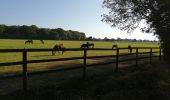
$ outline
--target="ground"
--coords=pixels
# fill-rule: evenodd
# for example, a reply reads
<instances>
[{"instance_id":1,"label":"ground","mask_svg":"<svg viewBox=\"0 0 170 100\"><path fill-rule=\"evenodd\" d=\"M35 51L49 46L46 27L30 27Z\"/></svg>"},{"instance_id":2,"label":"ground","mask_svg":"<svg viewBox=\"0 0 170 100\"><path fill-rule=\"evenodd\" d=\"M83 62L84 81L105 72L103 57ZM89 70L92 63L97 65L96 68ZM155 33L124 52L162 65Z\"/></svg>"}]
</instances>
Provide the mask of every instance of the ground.
<instances>
[{"instance_id":1,"label":"ground","mask_svg":"<svg viewBox=\"0 0 170 100\"><path fill-rule=\"evenodd\" d=\"M170 77L169 72L170 72L169 65L163 62L156 61L152 65L140 63L138 67L133 65L136 62L127 62L119 64L119 73L114 72L115 70L115 64L96 66L87 68L87 76L86 80L82 79L82 74L83 70L81 69L69 71L60 72L56 73L50 73L28 76L28 91L23 93L22 86L22 77L5 78L0 80L0 100L154 100L169 100L169 92L170 87L169 85L170 81ZM60 42L64 43L66 47L71 48L79 48L80 44L86 41L45 41L45 45L38 43L41 41L35 41L35 45L25 45L23 40L0 40L0 48L51 48L55 44ZM28 72L48 70L60 67L60 68L67 67L73 67L77 65L82 65L82 60L76 60L72 61L56 62L51 63L31 64L28 65ZM63 55L51 56L51 52L42 53L28 53L28 60L40 59L61 58L73 57L82 56L82 52L67 52ZM19 66L5 66L0 68L0 76L8 75L17 73L21 73L23 67ZM20 61L22 56L21 54L15 54L8 53L6 54L1 54L0 58L0 62ZM107 48L112 47L113 43L111 42L94 42L97 48ZM88 54L89 56L96 55L105 55L114 54L114 51L98 51L90 52L89 50ZM132 46L145 47L158 47L158 44L154 43L132 43ZM104 59L100 60L98 59L88 60L88 64L101 62L105 62L109 60L113 60L113 58L109 59ZM120 42L122 43L117 44L121 47L126 47L131 43ZM17 45L11 45L11 43L15 43ZM121 53L128 52L126 51L121 51ZM150 62L147 58L146 63Z\"/></svg>"},{"instance_id":2,"label":"ground","mask_svg":"<svg viewBox=\"0 0 170 100\"><path fill-rule=\"evenodd\" d=\"M43 44L38 40L34 40L34 44L25 44L25 41L27 40L11 39L0 39L0 49L24 49L36 48L34 49L41 48L54 48L52 47L56 44L63 43L66 48L80 48L81 44L86 43L87 41L67 41L62 40L58 41L54 40L44 40L45 44ZM63 58L78 57L82 57L83 55L83 51L67 51L62 55L57 53L55 56L54 55L53 57L51 52L28 52L27 57L28 60L33 60L52 59ZM104 41L88 41L88 42L93 43L94 43L96 49L97 48L112 48L113 43L118 45L118 47L126 47L129 45L131 45L133 47L159 47L159 44L157 43L145 42L122 42ZM60 66L65 63L69 63L65 61L66 62L57 62L45 63L41 63L29 64L28 66L28 70L31 71L38 71L45 70L49 69L56 68L56 65ZM22 53L18 52L20 53L13 52L15 53L0 53L0 63L22 61ZM6 75L14 73L21 73L22 67L23 66L1 66L0 69L0 77ZM106 51L89 51L87 52L87 56L97 56L108 55L112 55L116 54L116 51L114 50L110 50ZM141 52L147 52L151 50L148 50L142 49L138 51ZM120 50L120 53L126 53L129 51L127 50ZM82 62L82 60L76 60L75 63L77 63L81 64ZM93 62L88 60L88 63ZM135 52L135 50L132 51ZM155 50L158 51L160 50Z\"/></svg>"},{"instance_id":3,"label":"ground","mask_svg":"<svg viewBox=\"0 0 170 100\"><path fill-rule=\"evenodd\" d=\"M83 80L81 76L82 76L81 71L83 70L75 70L70 72L70 71L62 73L58 73L44 74L32 77L29 78L29 89L26 94L20 89L1 96L1 100L57 100L170 100L170 69L169 65L164 62L157 61L151 64L142 64L138 67L134 66L124 67L120 68L119 72L117 73L114 72L114 67L111 65L104 66L100 66L88 68L88 75L86 80ZM17 83L13 81L17 79L12 79L14 85L15 84ZM16 84L21 87L21 84ZM10 82L10 80L7 81Z\"/></svg>"}]
</instances>

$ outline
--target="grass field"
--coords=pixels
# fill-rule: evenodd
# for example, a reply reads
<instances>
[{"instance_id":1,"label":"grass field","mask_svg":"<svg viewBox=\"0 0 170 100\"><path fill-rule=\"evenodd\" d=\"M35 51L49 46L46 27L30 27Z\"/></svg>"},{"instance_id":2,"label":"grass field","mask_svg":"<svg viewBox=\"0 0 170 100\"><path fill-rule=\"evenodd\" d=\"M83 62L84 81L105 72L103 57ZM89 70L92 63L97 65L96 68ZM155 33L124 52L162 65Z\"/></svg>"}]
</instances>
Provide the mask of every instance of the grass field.
<instances>
[{"instance_id":1,"label":"grass field","mask_svg":"<svg viewBox=\"0 0 170 100\"><path fill-rule=\"evenodd\" d=\"M52 48L56 43L60 44L58 43L62 43L64 44L66 48L79 48L81 44L86 43L86 41L66 41L60 40L62 41L50 40L44 40L45 44L40 44L42 43L38 40L34 40L34 44L32 45L26 45L25 42L27 40L23 40L7 39L0 39L0 49L17 49L32 48ZM96 48L111 48L113 44L117 44L120 47L128 47L126 46L131 45L137 47L155 47L159 45L157 43L145 42L112 42L96 41L89 41L94 43Z\"/></svg>"},{"instance_id":2,"label":"grass field","mask_svg":"<svg viewBox=\"0 0 170 100\"><path fill-rule=\"evenodd\" d=\"M40 44L42 43L38 40L34 40L34 44L25 44L25 42L26 40L5 39L0 39L0 49L20 49L41 48L54 48L52 47L56 44L63 43L66 48L80 48L80 45L87 42L87 41L64 41L48 40L44 40L45 44ZM81 57L83 56L83 52L81 51L69 51L64 53L64 55L58 54L57 54L54 56L51 55L51 52L29 52L28 55L28 60L44 59L59 58L77 57ZM151 43L143 42L145 43L139 42L113 42L95 41L89 41L95 44L95 48L112 48L113 43L118 45L118 47L126 47L129 45L131 45L133 47L156 47L160 46L156 43ZM7 62L21 61L22 59L22 54L20 53L0 53L0 63ZM30 70L39 69L45 69L49 67L50 65L52 66L56 65L56 62L52 63L34 64L30 64L29 68ZM115 54L115 51L111 51L88 51L88 56L101 55L110 55ZM7 67L3 66L5 67L0 67L0 73L6 72L17 71L21 71L21 69L19 66ZM66 62L58 62L57 65L61 65L64 63L68 63ZM81 60L78 60L74 62L77 63L82 63ZM125 50L124 51L120 51L120 53L124 53L129 51Z\"/></svg>"},{"instance_id":3,"label":"grass field","mask_svg":"<svg viewBox=\"0 0 170 100\"><path fill-rule=\"evenodd\" d=\"M124 75L123 77L127 76L120 71L120 75L114 73L114 78L112 75L116 64L111 64L105 66L93 67L87 68L87 74L89 78L88 82L71 80L75 75L79 78L82 77L82 69L69 71L65 71L60 73L56 73L42 74L33 77L29 76L28 80L28 84L30 88L43 86L42 90L29 90L28 94L23 94L19 91L14 93L19 93L15 95L5 96L2 100L9 100L17 97L22 98L26 97L26 100L30 100L29 98L35 98L31 96L36 95L35 96L40 95L46 94L46 93L39 91L47 90L50 94L47 93L47 98L48 97L55 98L57 93L61 90L62 96L67 97L67 93L69 98L73 95L73 96L80 97L73 91L79 91L84 99L85 94L87 94L88 98L93 98L90 96L94 96L93 100L98 100L98 91L102 91L104 93L112 93L117 95L117 98L124 97L124 95L118 95L125 92L122 91L127 91L129 90L128 86L124 88L122 84L119 85L120 82L126 83L131 82L132 86L137 86L142 82L137 80L138 83L134 83L133 78L129 78L128 81L122 77L122 73ZM0 39L0 49L22 49L27 48L52 48L56 44L63 43L66 48L80 48L81 43L86 43L87 41L63 41L45 40L45 44L41 44L41 41L35 40L33 46L32 44L28 45L25 44L25 40L18 40ZM64 67L70 67L82 64L84 60L75 60L73 61L68 61L54 62L46 63L28 64L28 72L49 70ZM51 52L28 52L28 60L45 59L57 58L78 57L83 57L83 51L68 51L63 54L65 55L57 54L54 56L51 55ZM117 44L120 47L127 47L129 44L133 47L156 47L160 46L156 43L152 43L130 42L118 42L118 43L98 41L89 41L94 43L96 48L111 48L113 44ZM16 78L12 79L7 80L0 80L0 93L9 93L18 89L22 90L22 78ZM2 77L22 73L22 65L17 66L6 66L0 67L0 77ZM22 61L22 53L0 53L0 63L7 62ZM88 56L101 55L112 55L117 52L110 50L108 51L88 51ZM102 59L87 60L88 64L108 61L109 59L105 59L101 58ZM62 87L71 86L67 89L60 87L54 87L56 86L61 86L55 84L63 84L63 81L67 83ZM117 92L113 87L109 90L111 86L117 87L122 90ZM111 74L110 79L105 81L106 74ZM104 95L100 98L110 98L110 95ZM134 73L133 77L136 76L136 72L133 69L130 74ZM126 64L130 65L132 62L127 62L124 64L119 64L124 66ZM122 53L128 52L127 50L123 50L119 52ZM78 100L85 100L83 99L77 99L71 97L71 99ZM135 88L132 93L139 90ZM94 79L97 77L101 78L98 80ZM50 96L51 93L53 93L56 95ZM70 83L68 79L69 79L74 83ZM82 88L78 88L81 87L87 87L87 89ZM125 93L125 98L129 95ZM149 78L148 80L144 80L144 82L148 82ZM52 87L48 88L51 83ZM143 91L146 95L148 92ZM142 73L143 78L141 79L145 79L145 78ZM140 51L146 51L145 49ZM150 87L153 84L149 84ZM48 89L46 89L46 84L47 86ZM135 78L136 80L140 78ZM70 89L72 91L67 91ZM78 87L74 90L75 87ZM142 95L141 99L144 96ZM45 85L45 90L44 88ZM112 91L113 88L113 92ZM1 95L0 98L1 99Z\"/></svg>"}]
</instances>

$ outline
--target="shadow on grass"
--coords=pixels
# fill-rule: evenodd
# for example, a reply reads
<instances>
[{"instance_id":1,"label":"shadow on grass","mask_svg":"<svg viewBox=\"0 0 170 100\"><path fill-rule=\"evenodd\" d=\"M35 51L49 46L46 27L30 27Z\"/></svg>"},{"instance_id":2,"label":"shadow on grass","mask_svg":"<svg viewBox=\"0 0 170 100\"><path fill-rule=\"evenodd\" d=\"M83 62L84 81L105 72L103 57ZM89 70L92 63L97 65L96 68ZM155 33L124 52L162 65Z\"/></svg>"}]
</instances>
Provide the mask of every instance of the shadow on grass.
<instances>
[{"instance_id":1,"label":"shadow on grass","mask_svg":"<svg viewBox=\"0 0 170 100\"><path fill-rule=\"evenodd\" d=\"M159 83L161 79L160 74L160 68L155 67L155 64L154 66L148 65L140 65L137 69L134 65L134 67L130 67L122 69L119 73L107 73L95 75L89 77L85 80L79 79L73 79L61 85L50 85L39 87L35 87L30 89L25 93L20 90L10 94L1 97L1 100L169 100L164 92L162 91L165 91L161 88Z\"/></svg>"}]
</instances>

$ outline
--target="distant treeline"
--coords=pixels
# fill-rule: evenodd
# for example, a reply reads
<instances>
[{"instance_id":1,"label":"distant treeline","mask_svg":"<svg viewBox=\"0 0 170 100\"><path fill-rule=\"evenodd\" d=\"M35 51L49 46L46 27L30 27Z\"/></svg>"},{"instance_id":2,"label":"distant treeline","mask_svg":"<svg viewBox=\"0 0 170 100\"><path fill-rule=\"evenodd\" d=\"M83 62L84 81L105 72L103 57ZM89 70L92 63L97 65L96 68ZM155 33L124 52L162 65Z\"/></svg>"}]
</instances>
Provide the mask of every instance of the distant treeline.
<instances>
[{"instance_id":1,"label":"distant treeline","mask_svg":"<svg viewBox=\"0 0 170 100\"><path fill-rule=\"evenodd\" d=\"M69 30L65 30L61 28L54 29L46 28L39 28L35 25L28 26L26 25L20 26L12 25L14 26L0 25L0 38L3 39L39 39L48 40L46 39L51 40L85 40L86 38L85 33L76 31Z\"/></svg>"},{"instance_id":2,"label":"distant treeline","mask_svg":"<svg viewBox=\"0 0 170 100\"><path fill-rule=\"evenodd\" d=\"M86 38L86 40L91 41L111 41L114 42L115 41L122 42L120 41L125 42L160 42L157 40L146 40L148 39L143 40L139 39L140 40L134 39L128 39L124 38L126 39L118 38L112 38L110 39L106 37L104 39L92 37L93 36L90 36Z\"/></svg>"}]
</instances>

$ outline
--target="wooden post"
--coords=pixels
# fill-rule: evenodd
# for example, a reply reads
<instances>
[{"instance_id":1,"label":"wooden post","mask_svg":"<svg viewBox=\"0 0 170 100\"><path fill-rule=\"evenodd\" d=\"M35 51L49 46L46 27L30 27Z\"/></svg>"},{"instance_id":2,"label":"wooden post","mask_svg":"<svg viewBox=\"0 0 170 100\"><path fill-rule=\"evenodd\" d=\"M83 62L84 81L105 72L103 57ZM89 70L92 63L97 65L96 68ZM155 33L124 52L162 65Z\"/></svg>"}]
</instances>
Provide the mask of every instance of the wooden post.
<instances>
[{"instance_id":1,"label":"wooden post","mask_svg":"<svg viewBox=\"0 0 170 100\"><path fill-rule=\"evenodd\" d=\"M27 91L27 51L25 50L24 49L22 57L23 61L23 90L26 91Z\"/></svg>"},{"instance_id":2,"label":"wooden post","mask_svg":"<svg viewBox=\"0 0 170 100\"><path fill-rule=\"evenodd\" d=\"M162 52L162 51L160 47L159 57L161 61L162 60L162 56L161 58L162 54L161 56Z\"/></svg>"},{"instance_id":3,"label":"wooden post","mask_svg":"<svg viewBox=\"0 0 170 100\"><path fill-rule=\"evenodd\" d=\"M87 49L84 49L84 56L83 63L84 61L83 72L83 79L86 79L86 66L87 62L86 61L87 53Z\"/></svg>"},{"instance_id":4,"label":"wooden post","mask_svg":"<svg viewBox=\"0 0 170 100\"><path fill-rule=\"evenodd\" d=\"M138 48L136 48L136 66L138 66Z\"/></svg>"},{"instance_id":5,"label":"wooden post","mask_svg":"<svg viewBox=\"0 0 170 100\"><path fill-rule=\"evenodd\" d=\"M152 48L150 48L150 65L152 62Z\"/></svg>"},{"instance_id":6,"label":"wooden post","mask_svg":"<svg viewBox=\"0 0 170 100\"><path fill-rule=\"evenodd\" d=\"M118 68L119 60L119 48L117 48L116 57L116 67L115 72L118 72Z\"/></svg>"}]
</instances>

